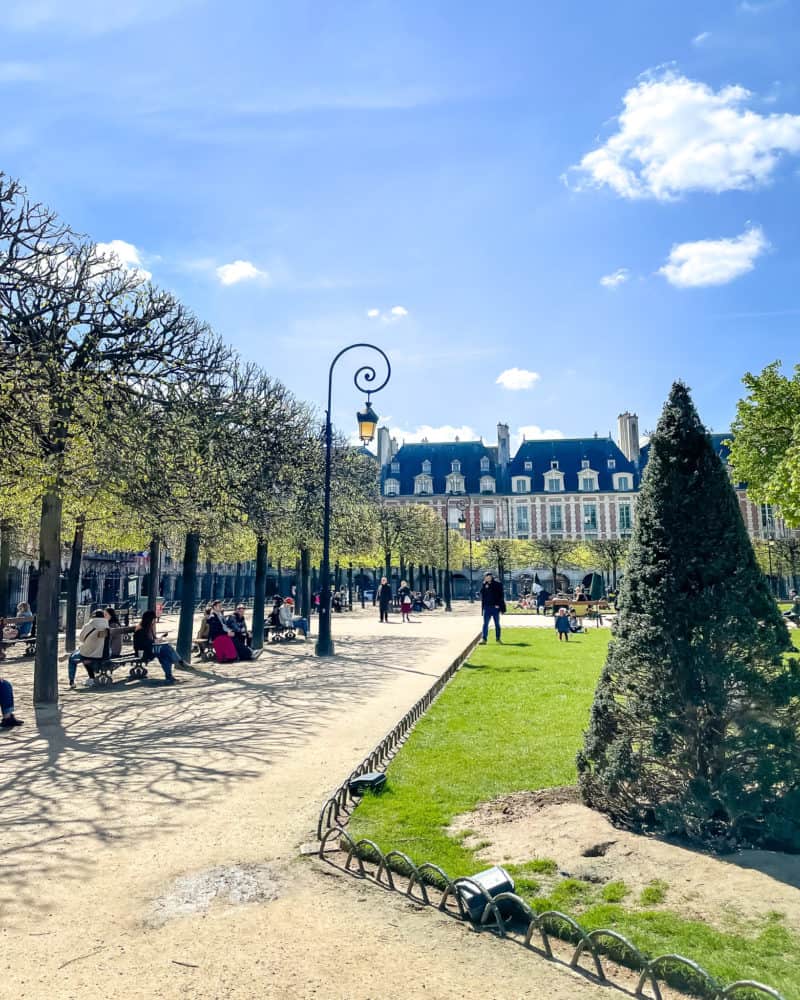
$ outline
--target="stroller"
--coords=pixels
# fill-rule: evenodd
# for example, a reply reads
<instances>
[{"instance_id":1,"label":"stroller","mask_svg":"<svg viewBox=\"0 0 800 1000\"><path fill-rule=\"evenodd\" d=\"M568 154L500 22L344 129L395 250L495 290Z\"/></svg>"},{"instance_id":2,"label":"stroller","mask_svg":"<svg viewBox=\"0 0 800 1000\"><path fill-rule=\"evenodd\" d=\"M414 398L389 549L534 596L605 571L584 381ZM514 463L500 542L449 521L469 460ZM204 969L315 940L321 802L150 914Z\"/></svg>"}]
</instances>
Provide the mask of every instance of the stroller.
<instances>
[{"instance_id":1,"label":"stroller","mask_svg":"<svg viewBox=\"0 0 800 1000\"><path fill-rule=\"evenodd\" d=\"M289 597L285 602L281 597L276 597L265 630L265 638L274 643L294 640L296 636L293 619L293 603Z\"/></svg>"}]
</instances>

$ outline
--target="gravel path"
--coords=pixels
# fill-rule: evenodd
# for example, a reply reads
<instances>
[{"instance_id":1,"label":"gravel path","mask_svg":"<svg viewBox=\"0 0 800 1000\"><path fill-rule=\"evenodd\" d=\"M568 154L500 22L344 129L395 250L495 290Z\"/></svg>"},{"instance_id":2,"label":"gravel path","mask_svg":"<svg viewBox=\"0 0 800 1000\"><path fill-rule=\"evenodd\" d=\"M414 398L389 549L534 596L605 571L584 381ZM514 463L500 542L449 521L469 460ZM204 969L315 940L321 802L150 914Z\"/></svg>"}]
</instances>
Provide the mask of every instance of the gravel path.
<instances>
[{"instance_id":1,"label":"gravel path","mask_svg":"<svg viewBox=\"0 0 800 1000\"><path fill-rule=\"evenodd\" d=\"M315 661L311 643L269 648L255 665L205 665L179 673L180 683L170 689L158 682L117 685L111 692L65 692L61 725L36 728L30 708L30 661L6 661L3 670L15 685L23 729L0 736L0 971L11 996L41 1000L163 998L341 997L349 1000L406 997L546 997L550 1000L581 1000L610 994L579 976L433 912L417 913L415 905L299 857L299 846L310 840L320 805L335 786L477 634L478 618L463 606L450 616L438 612L412 625L379 626L370 610L336 619L337 657Z\"/></svg>"}]
</instances>

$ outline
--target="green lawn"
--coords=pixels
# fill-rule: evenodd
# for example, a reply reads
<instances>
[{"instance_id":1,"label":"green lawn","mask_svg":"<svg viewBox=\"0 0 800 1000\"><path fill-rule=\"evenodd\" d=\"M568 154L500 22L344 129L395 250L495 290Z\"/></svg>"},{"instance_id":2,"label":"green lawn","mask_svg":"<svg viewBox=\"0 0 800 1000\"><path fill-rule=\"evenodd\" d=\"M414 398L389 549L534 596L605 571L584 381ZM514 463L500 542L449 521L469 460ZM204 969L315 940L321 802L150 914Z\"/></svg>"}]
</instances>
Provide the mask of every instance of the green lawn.
<instances>
[{"instance_id":1,"label":"green lawn","mask_svg":"<svg viewBox=\"0 0 800 1000\"><path fill-rule=\"evenodd\" d=\"M418 864L431 860L453 877L468 875L486 866L461 840L445 832L453 818L483 802L511 792L571 784L576 780L575 754L580 745L609 637L608 630L593 630L559 644L553 629L505 629L503 646L479 646L414 731L387 771L387 791L364 799L350 821L350 835L374 840L383 850L400 849ZM555 908L577 915L587 927L609 927L627 935L646 953L678 952L694 959L726 983L738 978L754 978L781 990L788 1000L800 1000L800 977L795 956L800 952L800 936L789 931L779 918L718 930L665 909L669 902L668 886L656 879L635 899L622 881L603 886L557 877L553 861L533 858L528 864L510 866L519 893L536 910Z\"/></svg>"}]
</instances>

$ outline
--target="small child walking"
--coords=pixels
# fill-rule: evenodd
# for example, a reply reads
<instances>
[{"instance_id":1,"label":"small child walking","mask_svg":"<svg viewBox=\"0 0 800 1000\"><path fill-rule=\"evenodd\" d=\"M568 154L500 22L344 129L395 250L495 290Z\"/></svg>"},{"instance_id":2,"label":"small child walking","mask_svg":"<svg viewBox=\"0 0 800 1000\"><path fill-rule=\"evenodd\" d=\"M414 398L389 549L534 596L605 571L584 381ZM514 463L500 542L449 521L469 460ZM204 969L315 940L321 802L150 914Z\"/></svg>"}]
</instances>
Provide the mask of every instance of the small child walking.
<instances>
[{"instance_id":1,"label":"small child walking","mask_svg":"<svg viewBox=\"0 0 800 1000\"><path fill-rule=\"evenodd\" d=\"M562 607L558 612L555 619L555 627L559 636L559 641L569 641L570 629L570 624L566 608Z\"/></svg>"}]
</instances>

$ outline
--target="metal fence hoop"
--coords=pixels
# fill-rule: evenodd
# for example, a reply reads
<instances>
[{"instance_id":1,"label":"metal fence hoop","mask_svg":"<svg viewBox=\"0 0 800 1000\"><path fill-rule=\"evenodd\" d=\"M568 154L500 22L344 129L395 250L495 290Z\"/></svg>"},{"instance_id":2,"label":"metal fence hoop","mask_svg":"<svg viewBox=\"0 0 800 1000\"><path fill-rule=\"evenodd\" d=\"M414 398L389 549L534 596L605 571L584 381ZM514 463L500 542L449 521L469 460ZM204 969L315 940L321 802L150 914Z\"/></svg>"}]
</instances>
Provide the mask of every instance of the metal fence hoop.
<instances>
[{"instance_id":1,"label":"metal fence hoop","mask_svg":"<svg viewBox=\"0 0 800 1000\"><path fill-rule=\"evenodd\" d=\"M555 918L571 927L575 931L579 938L591 952L598 976L601 980L605 980L605 975L594 943L575 919L560 911L550 910L538 914L538 922L540 930L544 930L544 922L546 918ZM576 968L580 954L576 949L570 961L570 967Z\"/></svg>"},{"instance_id":2,"label":"metal fence hoop","mask_svg":"<svg viewBox=\"0 0 800 1000\"><path fill-rule=\"evenodd\" d=\"M718 996L723 1000L727 1000L732 997L741 989L747 989L760 991L765 996L777 1000L786 1000L777 990L753 980L739 980L727 986Z\"/></svg>"},{"instance_id":3,"label":"metal fence hoop","mask_svg":"<svg viewBox=\"0 0 800 1000\"><path fill-rule=\"evenodd\" d=\"M649 977L657 1000L661 1000L661 995L658 987L656 969L662 963L670 962L682 965L690 969L704 980L707 985L711 987L712 996L718 996L722 990L720 984L703 968L697 962L677 954L663 954L647 962L641 974L634 995L641 996L645 980Z\"/></svg>"}]
</instances>

